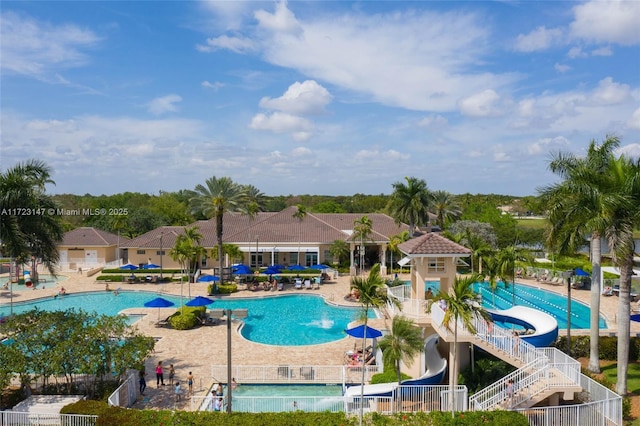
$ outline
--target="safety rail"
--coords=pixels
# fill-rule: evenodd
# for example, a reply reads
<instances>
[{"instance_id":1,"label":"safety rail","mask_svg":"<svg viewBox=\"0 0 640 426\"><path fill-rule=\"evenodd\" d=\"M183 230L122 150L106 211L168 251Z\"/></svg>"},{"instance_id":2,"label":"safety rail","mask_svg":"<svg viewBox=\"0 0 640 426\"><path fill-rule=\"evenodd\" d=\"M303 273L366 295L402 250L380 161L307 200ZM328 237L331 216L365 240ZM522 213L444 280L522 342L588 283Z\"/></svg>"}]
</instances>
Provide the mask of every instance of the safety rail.
<instances>
[{"instance_id":1,"label":"safety rail","mask_svg":"<svg viewBox=\"0 0 640 426\"><path fill-rule=\"evenodd\" d=\"M293 411L316 412L342 412L344 408L343 396L245 396L233 395L232 406L234 412L250 412L254 413L265 412L288 412ZM199 411L214 411L214 398L210 396L206 397L192 397L192 407L199 407ZM226 407L226 401L222 408Z\"/></svg>"},{"instance_id":2,"label":"safety rail","mask_svg":"<svg viewBox=\"0 0 640 426\"><path fill-rule=\"evenodd\" d=\"M402 302L403 301L411 298L411 287L404 285L397 285L399 286L387 287L387 292L388 296L391 296Z\"/></svg>"},{"instance_id":3,"label":"safety rail","mask_svg":"<svg viewBox=\"0 0 640 426\"><path fill-rule=\"evenodd\" d=\"M42 426L95 426L98 416L96 415L89 415L67 414L53 413L49 414L45 413L36 413L7 411L0 411L0 425L19 425Z\"/></svg>"},{"instance_id":4,"label":"safety rail","mask_svg":"<svg viewBox=\"0 0 640 426\"><path fill-rule=\"evenodd\" d=\"M375 412L383 414L390 414L398 412L439 411L446 411L452 409L449 405L451 392L451 388L447 385L401 385L392 392L390 396L365 396L362 399L357 393L349 397L344 397L344 411L348 414L358 414L360 410L361 399L363 406L363 411L370 412ZM455 401L455 411L467 411L468 407L468 392L466 386L462 385L458 385L455 389L456 394Z\"/></svg>"},{"instance_id":5,"label":"safety rail","mask_svg":"<svg viewBox=\"0 0 640 426\"><path fill-rule=\"evenodd\" d=\"M108 398L108 404L111 406L130 407L137 401L138 391L138 379L136 373L131 372L123 382Z\"/></svg>"}]
</instances>

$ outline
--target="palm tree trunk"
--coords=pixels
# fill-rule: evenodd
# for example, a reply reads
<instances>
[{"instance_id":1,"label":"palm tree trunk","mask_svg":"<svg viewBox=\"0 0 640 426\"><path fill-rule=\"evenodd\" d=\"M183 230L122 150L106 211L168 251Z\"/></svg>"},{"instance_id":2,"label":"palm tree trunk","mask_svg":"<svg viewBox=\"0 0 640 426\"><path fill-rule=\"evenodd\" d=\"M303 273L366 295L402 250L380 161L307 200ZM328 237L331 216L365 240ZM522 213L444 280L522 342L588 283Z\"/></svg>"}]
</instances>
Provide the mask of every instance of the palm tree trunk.
<instances>
[{"instance_id":1,"label":"palm tree trunk","mask_svg":"<svg viewBox=\"0 0 640 426\"><path fill-rule=\"evenodd\" d=\"M618 361L617 368L617 378L616 391L619 395L626 396L627 392L627 376L630 339L630 290L631 276L633 264L633 250L623 259L620 268L619 304L618 309L618 336L617 357Z\"/></svg>"},{"instance_id":2,"label":"palm tree trunk","mask_svg":"<svg viewBox=\"0 0 640 426\"><path fill-rule=\"evenodd\" d=\"M361 394L359 411L359 425L362 426L363 422L364 408L364 391L365 373L366 367L365 369L364 357L366 346L366 340L368 317L368 305L366 305L364 315L365 313L364 322L363 332L362 347L362 353L363 359L361 369L362 369L361 380Z\"/></svg>"},{"instance_id":3,"label":"palm tree trunk","mask_svg":"<svg viewBox=\"0 0 640 426\"><path fill-rule=\"evenodd\" d=\"M590 355L588 367L588 371L599 374L601 372L599 364L599 317L601 290L601 238L599 233L594 232L591 239L592 269L590 303Z\"/></svg>"}]
</instances>

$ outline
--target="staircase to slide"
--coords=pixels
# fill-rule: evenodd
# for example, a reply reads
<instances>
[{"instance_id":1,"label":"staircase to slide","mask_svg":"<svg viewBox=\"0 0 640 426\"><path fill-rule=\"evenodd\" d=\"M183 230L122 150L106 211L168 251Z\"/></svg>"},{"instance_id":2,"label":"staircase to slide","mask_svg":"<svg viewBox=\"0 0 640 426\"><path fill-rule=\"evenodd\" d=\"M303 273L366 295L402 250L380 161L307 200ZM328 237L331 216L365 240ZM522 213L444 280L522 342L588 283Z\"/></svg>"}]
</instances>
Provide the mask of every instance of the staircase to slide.
<instances>
[{"instance_id":1,"label":"staircase to slide","mask_svg":"<svg viewBox=\"0 0 640 426\"><path fill-rule=\"evenodd\" d=\"M513 372L470 397L469 407L474 410L514 409L531 407L550 397L562 394L564 399L573 399L574 394L582 391L580 379L580 363L556 349L548 347L538 348L508 330L488 322L480 316L474 319L475 333L471 333L460 321L457 325L457 341L471 343L518 368ZM435 304L431 308L431 323L434 329L443 340L453 343L453 332L443 324L445 312Z\"/></svg>"}]
</instances>

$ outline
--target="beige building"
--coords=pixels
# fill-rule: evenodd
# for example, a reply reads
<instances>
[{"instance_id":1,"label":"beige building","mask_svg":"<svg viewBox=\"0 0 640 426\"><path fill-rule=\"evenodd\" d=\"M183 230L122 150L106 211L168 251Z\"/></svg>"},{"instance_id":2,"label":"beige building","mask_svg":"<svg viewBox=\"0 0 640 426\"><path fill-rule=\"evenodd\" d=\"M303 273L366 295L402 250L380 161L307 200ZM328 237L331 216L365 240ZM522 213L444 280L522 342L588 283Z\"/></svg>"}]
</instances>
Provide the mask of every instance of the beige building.
<instances>
[{"instance_id":1,"label":"beige building","mask_svg":"<svg viewBox=\"0 0 640 426\"><path fill-rule=\"evenodd\" d=\"M396 224L393 218L381 213L364 214L348 213L308 213L301 221L293 216L297 211L297 207L290 207L280 212L260 212L254 217L236 214L226 214L223 221L223 243L236 245L242 253L242 259L226 259L226 264L235 263L243 263L253 267L261 267L276 264L309 266L323 263L331 265L334 261L329 251L331 244L337 240L343 241L348 245L350 264L354 274L364 258L365 268L379 262L383 265L383 274L390 265L390 258L387 248L390 238L404 231L408 231L408 226L404 224ZM175 243L177 236L184 232L184 227L163 226L122 244L128 250L128 262L136 265L149 263L162 264L163 268L179 268L179 264L171 258L170 252ZM212 268L219 263L211 258L211 249L217 246L216 227L215 219L194 222L187 227L196 226L203 237L200 245L207 249L207 255L200 260L200 268ZM369 240L353 241L354 222L367 215L372 224L372 232Z\"/></svg>"},{"instance_id":2,"label":"beige building","mask_svg":"<svg viewBox=\"0 0 640 426\"><path fill-rule=\"evenodd\" d=\"M59 252L59 260L58 265L60 270L64 271L93 268L99 266L103 266L110 263L117 263L119 252L119 246L129 240L128 238L91 227L81 227L65 233L63 236L62 242L57 245Z\"/></svg>"}]
</instances>

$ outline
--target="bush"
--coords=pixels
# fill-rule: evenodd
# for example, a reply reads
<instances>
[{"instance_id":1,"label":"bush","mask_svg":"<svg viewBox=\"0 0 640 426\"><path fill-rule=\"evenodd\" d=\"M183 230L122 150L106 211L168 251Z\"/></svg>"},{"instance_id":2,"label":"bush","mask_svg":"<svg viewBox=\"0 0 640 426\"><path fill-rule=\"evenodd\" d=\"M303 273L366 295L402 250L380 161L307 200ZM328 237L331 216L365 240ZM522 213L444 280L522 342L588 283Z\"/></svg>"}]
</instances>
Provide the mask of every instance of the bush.
<instances>
[{"instance_id":1,"label":"bush","mask_svg":"<svg viewBox=\"0 0 640 426\"><path fill-rule=\"evenodd\" d=\"M459 384L467 385L470 395L490 385L515 370L516 368L505 362L494 358L487 355L487 358L481 358L476 361L476 365L472 374L471 368L464 369L460 374Z\"/></svg>"},{"instance_id":2,"label":"bush","mask_svg":"<svg viewBox=\"0 0 640 426\"><path fill-rule=\"evenodd\" d=\"M216 284L214 282L213 284L209 284L207 288L207 291L209 295L218 294L230 294L238 291L237 286L238 285L234 283L230 283L218 284L217 285L218 290L216 294L215 289Z\"/></svg>"},{"instance_id":3,"label":"bush","mask_svg":"<svg viewBox=\"0 0 640 426\"><path fill-rule=\"evenodd\" d=\"M187 307L185 306L173 315L171 316L169 320L171 327L177 330L184 330L191 329L195 327L201 323L198 318L203 316L206 310L206 307Z\"/></svg>"},{"instance_id":4,"label":"bush","mask_svg":"<svg viewBox=\"0 0 640 426\"><path fill-rule=\"evenodd\" d=\"M371 379L371 384L388 383L397 383L397 377L396 372L392 369L387 369L382 373L378 373L373 375ZM401 372L401 380L411 379L411 377Z\"/></svg>"}]
</instances>

